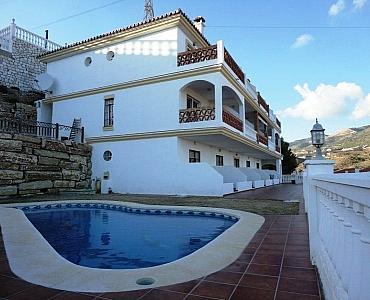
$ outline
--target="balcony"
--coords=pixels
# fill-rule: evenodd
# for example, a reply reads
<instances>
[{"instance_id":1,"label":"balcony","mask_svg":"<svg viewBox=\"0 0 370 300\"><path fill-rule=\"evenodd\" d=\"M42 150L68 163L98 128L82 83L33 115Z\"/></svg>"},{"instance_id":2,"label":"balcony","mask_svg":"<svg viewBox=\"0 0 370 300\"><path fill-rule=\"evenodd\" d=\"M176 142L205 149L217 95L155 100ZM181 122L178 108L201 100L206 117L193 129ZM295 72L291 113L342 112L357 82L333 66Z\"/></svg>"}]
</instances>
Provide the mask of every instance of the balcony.
<instances>
[{"instance_id":1,"label":"balcony","mask_svg":"<svg viewBox=\"0 0 370 300\"><path fill-rule=\"evenodd\" d=\"M179 123L184 123L197 122L204 121L215 120L215 108L194 108L190 109L186 109L180 110L179 115Z\"/></svg>"},{"instance_id":2,"label":"balcony","mask_svg":"<svg viewBox=\"0 0 370 300\"><path fill-rule=\"evenodd\" d=\"M243 123L240 119L228 112L224 110L223 109L222 116L223 122L224 122L229 125L242 132L243 132Z\"/></svg>"},{"instance_id":3,"label":"balcony","mask_svg":"<svg viewBox=\"0 0 370 300\"><path fill-rule=\"evenodd\" d=\"M279 128L281 128L281 123L279 119L277 117L276 119L276 123Z\"/></svg>"},{"instance_id":4,"label":"balcony","mask_svg":"<svg viewBox=\"0 0 370 300\"><path fill-rule=\"evenodd\" d=\"M260 94L259 92L258 95L258 102L259 106L263 108L266 112L268 115L269 113L269 105L267 103Z\"/></svg>"},{"instance_id":5,"label":"balcony","mask_svg":"<svg viewBox=\"0 0 370 300\"><path fill-rule=\"evenodd\" d=\"M257 135L257 142L261 144L265 144L263 145L268 146L268 138L263 134L265 133L258 132Z\"/></svg>"},{"instance_id":6,"label":"balcony","mask_svg":"<svg viewBox=\"0 0 370 300\"><path fill-rule=\"evenodd\" d=\"M218 58L218 45L214 45L206 47L178 53L177 58L177 66L183 66L206 61L213 60ZM240 80L245 84L245 74L232 57L228 51L224 48L223 50L224 54L224 58L223 58L226 63Z\"/></svg>"}]
</instances>

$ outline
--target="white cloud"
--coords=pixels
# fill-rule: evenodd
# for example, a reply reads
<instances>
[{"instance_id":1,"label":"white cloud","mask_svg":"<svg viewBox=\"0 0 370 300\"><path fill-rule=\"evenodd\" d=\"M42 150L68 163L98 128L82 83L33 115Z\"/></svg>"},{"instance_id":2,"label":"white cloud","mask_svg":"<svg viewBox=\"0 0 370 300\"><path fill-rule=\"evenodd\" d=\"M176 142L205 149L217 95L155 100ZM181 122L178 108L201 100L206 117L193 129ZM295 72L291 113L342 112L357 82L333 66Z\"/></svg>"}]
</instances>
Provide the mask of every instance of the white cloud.
<instances>
[{"instance_id":1,"label":"white cloud","mask_svg":"<svg viewBox=\"0 0 370 300\"><path fill-rule=\"evenodd\" d=\"M303 86L298 84L294 88L302 98L300 102L294 106L277 113L283 117L287 117L302 118L308 120L314 120L316 117L321 118L337 116L345 112L348 102L356 101L360 104L364 96L364 94L361 87L354 83L341 82L336 85L319 84L314 91L310 89L307 83L303 84ZM365 116L362 112L364 108L362 104L358 109L359 112L353 113L358 118ZM368 108L367 112L370 113L370 109ZM370 94L368 96L370 99Z\"/></svg>"},{"instance_id":2,"label":"white cloud","mask_svg":"<svg viewBox=\"0 0 370 300\"><path fill-rule=\"evenodd\" d=\"M360 9L366 4L367 0L353 0L353 6L355 10L359 10Z\"/></svg>"},{"instance_id":3,"label":"white cloud","mask_svg":"<svg viewBox=\"0 0 370 300\"><path fill-rule=\"evenodd\" d=\"M352 113L352 117L355 119L361 119L366 117L370 117L370 93L365 97L361 98L357 103Z\"/></svg>"},{"instance_id":4,"label":"white cloud","mask_svg":"<svg viewBox=\"0 0 370 300\"><path fill-rule=\"evenodd\" d=\"M330 6L328 13L331 16L335 16L339 14L339 13L345 9L345 4L344 0L338 0L338 1ZM360 1L362 0L358 0L356 1ZM353 0L355 1L357 0Z\"/></svg>"},{"instance_id":5,"label":"white cloud","mask_svg":"<svg viewBox=\"0 0 370 300\"><path fill-rule=\"evenodd\" d=\"M299 36L298 36L295 41L292 45L292 48L299 48L305 46L310 43L314 39L312 35L308 34L303 34Z\"/></svg>"}]
</instances>

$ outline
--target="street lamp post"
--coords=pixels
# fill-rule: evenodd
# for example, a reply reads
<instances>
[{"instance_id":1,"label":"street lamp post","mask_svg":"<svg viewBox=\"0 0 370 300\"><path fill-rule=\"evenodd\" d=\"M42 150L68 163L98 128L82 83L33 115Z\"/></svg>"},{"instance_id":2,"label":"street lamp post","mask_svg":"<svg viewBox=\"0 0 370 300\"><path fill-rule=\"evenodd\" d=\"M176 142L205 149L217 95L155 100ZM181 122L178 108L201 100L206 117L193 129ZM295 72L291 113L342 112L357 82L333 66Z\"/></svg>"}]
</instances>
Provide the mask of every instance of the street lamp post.
<instances>
[{"instance_id":1,"label":"street lamp post","mask_svg":"<svg viewBox=\"0 0 370 300\"><path fill-rule=\"evenodd\" d=\"M311 131L312 145L314 145L316 148L316 158L314 159L324 159L324 157L322 155L321 147L322 147L325 141L325 135L324 133L325 129L321 126L323 125L319 124L317 119L316 117L316 122L313 127Z\"/></svg>"}]
</instances>

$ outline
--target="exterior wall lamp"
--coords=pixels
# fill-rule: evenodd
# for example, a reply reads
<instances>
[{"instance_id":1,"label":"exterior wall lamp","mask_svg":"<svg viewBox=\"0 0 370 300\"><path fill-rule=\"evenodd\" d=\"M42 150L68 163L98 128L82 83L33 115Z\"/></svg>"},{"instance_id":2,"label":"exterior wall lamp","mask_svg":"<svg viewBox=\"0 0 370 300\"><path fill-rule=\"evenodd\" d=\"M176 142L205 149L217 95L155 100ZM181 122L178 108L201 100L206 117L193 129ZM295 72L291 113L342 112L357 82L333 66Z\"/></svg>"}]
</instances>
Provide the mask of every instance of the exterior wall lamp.
<instances>
[{"instance_id":1,"label":"exterior wall lamp","mask_svg":"<svg viewBox=\"0 0 370 300\"><path fill-rule=\"evenodd\" d=\"M324 157L322 155L321 147L324 145L325 141L325 135L324 133L325 129L321 126L323 125L319 124L317 119L316 117L316 122L313 126L312 130L309 132L311 132L312 144L313 145L316 147L316 158L314 159L324 159Z\"/></svg>"}]
</instances>

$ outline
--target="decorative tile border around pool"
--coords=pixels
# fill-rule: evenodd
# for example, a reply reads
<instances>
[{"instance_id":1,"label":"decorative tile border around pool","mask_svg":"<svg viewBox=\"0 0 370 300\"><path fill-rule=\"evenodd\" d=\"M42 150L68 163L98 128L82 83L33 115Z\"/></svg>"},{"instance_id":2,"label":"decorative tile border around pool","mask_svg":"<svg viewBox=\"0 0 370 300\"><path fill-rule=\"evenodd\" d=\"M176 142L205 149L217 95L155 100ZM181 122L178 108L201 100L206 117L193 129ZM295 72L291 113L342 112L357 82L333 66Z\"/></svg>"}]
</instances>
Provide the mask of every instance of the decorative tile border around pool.
<instances>
[{"instance_id":1,"label":"decorative tile border around pool","mask_svg":"<svg viewBox=\"0 0 370 300\"><path fill-rule=\"evenodd\" d=\"M224 268L236 260L263 223L265 218L258 215L241 211L226 209L199 207L149 205L111 201L85 200L79 201L75 200L68 202L42 202L22 204L0 205L0 219L5 247L10 266L13 272L21 278L32 283L52 288L78 292L110 292L136 290L164 286L188 281L208 275ZM120 207L130 209L135 213L155 213L159 211L163 213L169 212L174 213L180 212L187 213L192 212L211 216L231 218L238 221L224 232L205 246L185 257L169 263L153 267L138 269L100 269L84 267L71 263L59 255L50 245L31 223L20 208L39 209L34 207L56 208L60 205L71 205L71 208L86 205L105 205L104 209L110 209ZM149 286L137 284L141 279L147 282L153 282Z\"/></svg>"}]
</instances>

